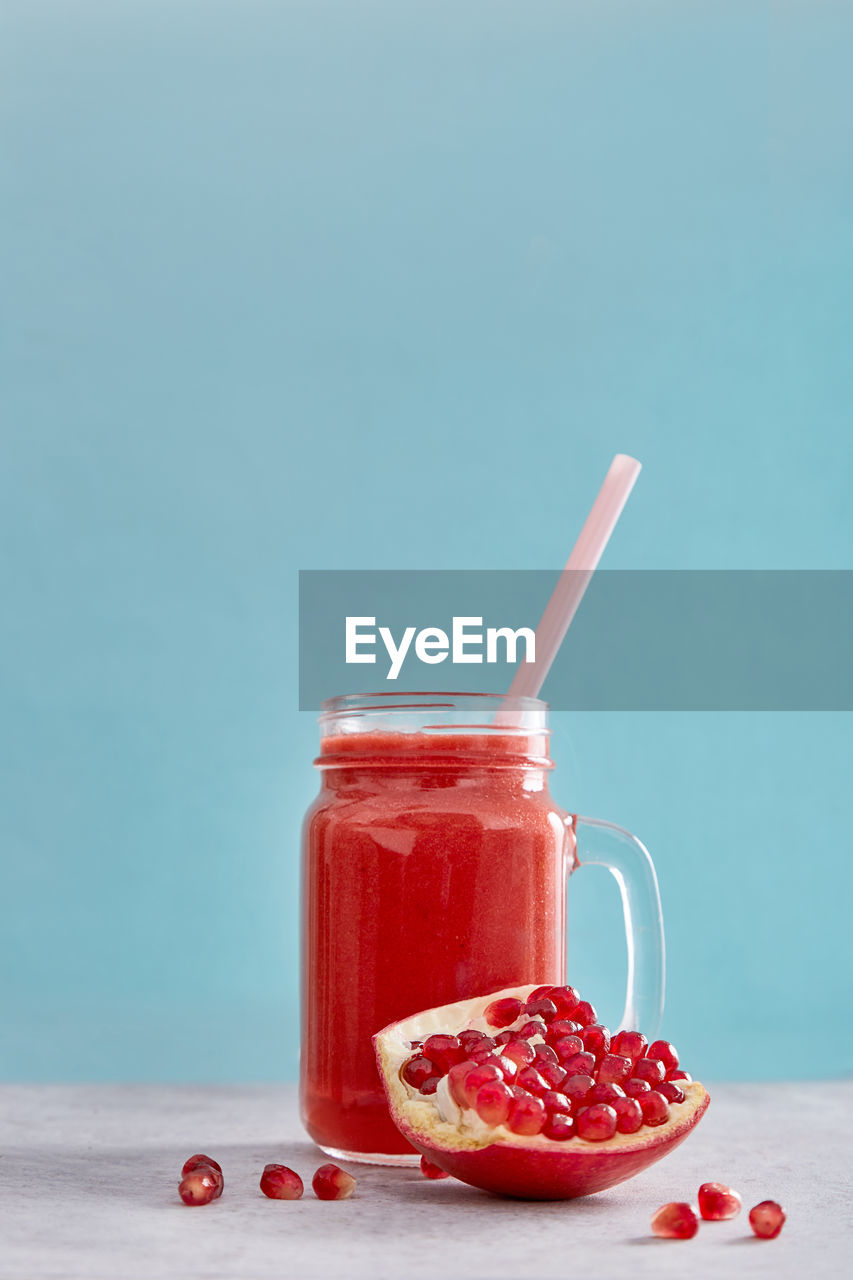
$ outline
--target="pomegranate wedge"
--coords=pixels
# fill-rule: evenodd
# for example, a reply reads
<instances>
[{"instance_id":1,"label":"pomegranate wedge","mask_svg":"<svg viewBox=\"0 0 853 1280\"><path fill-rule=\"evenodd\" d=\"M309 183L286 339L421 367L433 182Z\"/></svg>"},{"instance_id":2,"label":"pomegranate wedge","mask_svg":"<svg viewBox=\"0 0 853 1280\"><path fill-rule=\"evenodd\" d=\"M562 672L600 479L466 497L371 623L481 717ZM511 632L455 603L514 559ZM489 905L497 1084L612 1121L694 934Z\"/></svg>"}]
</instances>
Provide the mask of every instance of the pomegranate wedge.
<instances>
[{"instance_id":1,"label":"pomegranate wedge","mask_svg":"<svg viewBox=\"0 0 853 1280\"><path fill-rule=\"evenodd\" d=\"M513 1197L536 1199L569 1199L593 1193L623 1182L662 1158L683 1141L706 1111L710 1098L701 1084L679 1076L677 1088L662 1092L654 1087L679 1068L675 1048L659 1040L647 1048L643 1036L624 1037L619 1046L631 1049L614 1064L609 1031L598 1023L594 1008L570 987L524 986L434 1008L387 1026L372 1039L392 1118L408 1141L434 1165L471 1186ZM580 1037L566 1026L572 1020L588 1049L576 1052ZM625 1088L611 1080L614 1074L622 1078Z\"/></svg>"}]
</instances>

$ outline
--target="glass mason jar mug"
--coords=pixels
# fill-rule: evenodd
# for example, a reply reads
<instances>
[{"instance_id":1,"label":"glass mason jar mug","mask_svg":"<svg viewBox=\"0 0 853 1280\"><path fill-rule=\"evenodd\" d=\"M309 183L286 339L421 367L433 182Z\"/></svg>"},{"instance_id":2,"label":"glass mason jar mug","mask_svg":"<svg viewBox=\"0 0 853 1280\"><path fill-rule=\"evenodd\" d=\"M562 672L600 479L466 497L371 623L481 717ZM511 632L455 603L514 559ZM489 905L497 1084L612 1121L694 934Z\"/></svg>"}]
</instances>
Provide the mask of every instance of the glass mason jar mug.
<instances>
[{"instance_id":1,"label":"glass mason jar mug","mask_svg":"<svg viewBox=\"0 0 853 1280\"><path fill-rule=\"evenodd\" d=\"M639 840L612 824L565 813L550 797L547 705L537 699L465 694L391 694L345 696L325 702L321 717L321 791L305 819L303 865L301 1106L303 1121L313 1141L333 1156L380 1163L407 1163L419 1159L390 1120L370 1038L386 1024L426 1008L524 983L566 982L566 883L579 864L604 864L615 876L622 896L628 946L628 995L621 1025L657 1033L662 1009L664 945L659 895L652 860Z\"/></svg>"}]
</instances>

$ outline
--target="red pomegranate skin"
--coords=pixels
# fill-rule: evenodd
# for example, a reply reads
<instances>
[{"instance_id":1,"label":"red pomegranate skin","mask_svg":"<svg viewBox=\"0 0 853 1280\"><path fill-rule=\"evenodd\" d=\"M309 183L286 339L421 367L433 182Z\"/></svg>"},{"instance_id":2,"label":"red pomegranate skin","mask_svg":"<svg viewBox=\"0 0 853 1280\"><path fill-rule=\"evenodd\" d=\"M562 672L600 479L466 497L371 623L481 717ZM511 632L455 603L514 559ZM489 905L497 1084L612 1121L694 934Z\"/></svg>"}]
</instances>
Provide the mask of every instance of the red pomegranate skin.
<instances>
[{"instance_id":1,"label":"red pomegranate skin","mask_svg":"<svg viewBox=\"0 0 853 1280\"><path fill-rule=\"evenodd\" d=\"M354 1152L406 1153L412 1149L390 1119L370 1040L380 1028L421 1009L535 981L551 984L564 982L565 895L564 891L565 815L551 800L547 785L546 737L458 733L441 737L441 762L435 761L436 738L425 733L333 735L322 742L323 790L306 818L301 1099L303 1118L311 1138L323 1147Z\"/></svg>"},{"instance_id":2,"label":"red pomegranate skin","mask_svg":"<svg viewBox=\"0 0 853 1280\"><path fill-rule=\"evenodd\" d=\"M524 1199L545 1200L577 1198L615 1186L647 1168L680 1145L692 1130L688 1128L664 1142L656 1141L655 1131L650 1129L647 1143L626 1149L603 1148L584 1151L583 1159L578 1159L576 1141L548 1151L544 1157L541 1150L503 1144L467 1151L452 1151L436 1147L419 1137L414 1139L416 1146L429 1160L461 1180L501 1195ZM700 1114L708 1107L707 1096Z\"/></svg>"}]
</instances>

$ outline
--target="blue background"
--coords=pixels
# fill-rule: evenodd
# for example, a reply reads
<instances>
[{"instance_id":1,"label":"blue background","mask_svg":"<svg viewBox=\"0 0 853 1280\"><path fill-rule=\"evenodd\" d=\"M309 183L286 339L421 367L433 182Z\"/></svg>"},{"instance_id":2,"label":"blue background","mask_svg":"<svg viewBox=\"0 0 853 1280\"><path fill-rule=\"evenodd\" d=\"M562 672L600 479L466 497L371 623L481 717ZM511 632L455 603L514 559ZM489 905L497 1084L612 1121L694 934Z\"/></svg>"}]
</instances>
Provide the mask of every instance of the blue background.
<instances>
[{"instance_id":1,"label":"blue background","mask_svg":"<svg viewBox=\"0 0 853 1280\"><path fill-rule=\"evenodd\" d=\"M605 558L611 568L851 568L853 237L851 7L843 3L375 2L5 1L0 18L2 142L3 456L0 471L0 927L2 1072L8 1079L278 1079L295 1075L298 826L313 791L314 721L296 711L296 578L298 568L555 567L568 551L614 451L638 455L645 469ZM659 867L669 945L668 1033L702 1079L828 1076L850 1070L850 715L559 715L555 793L566 806L621 821L646 839ZM604 872L586 870L572 883L572 976L608 1018L618 1015L624 955L615 890Z\"/></svg>"}]
</instances>

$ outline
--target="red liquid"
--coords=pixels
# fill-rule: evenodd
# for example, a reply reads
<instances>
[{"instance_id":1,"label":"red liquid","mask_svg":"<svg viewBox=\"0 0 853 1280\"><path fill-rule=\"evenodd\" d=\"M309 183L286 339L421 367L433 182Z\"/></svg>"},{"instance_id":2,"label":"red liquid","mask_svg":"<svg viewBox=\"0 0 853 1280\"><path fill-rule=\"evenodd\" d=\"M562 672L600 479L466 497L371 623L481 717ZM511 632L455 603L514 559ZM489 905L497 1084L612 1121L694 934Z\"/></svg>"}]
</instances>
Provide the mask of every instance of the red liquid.
<instances>
[{"instance_id":1,"label":"red liquid","mask_svg":"<svg viewBox=\"0 0 853 1280\"><path fill-rule=\"evenodd\" d=\"M310 1136L321 1146L349 1152L401 1154L413 1151L389 1120L370 1037L386 1024L432 1006L518 984L564 981L565 942L565 815L552 803L546 784L546 738L456 733L436 738L435 734L373 732L331 736L323 742L324 788L306 818L303 955L302 1115Z\"/></svg>"}]
</instances>

